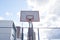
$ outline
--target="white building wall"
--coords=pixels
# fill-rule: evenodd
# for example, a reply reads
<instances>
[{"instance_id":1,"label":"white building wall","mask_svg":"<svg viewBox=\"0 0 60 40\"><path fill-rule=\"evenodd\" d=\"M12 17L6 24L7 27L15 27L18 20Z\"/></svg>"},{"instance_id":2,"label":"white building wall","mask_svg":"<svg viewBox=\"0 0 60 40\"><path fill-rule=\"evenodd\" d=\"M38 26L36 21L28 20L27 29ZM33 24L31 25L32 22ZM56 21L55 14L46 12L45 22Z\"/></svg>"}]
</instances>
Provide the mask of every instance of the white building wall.
<instances>
[{"instance_id":1,"label":"white building wall","mask_svg":"<svg viewBox=\"0 0 60 40\"><path fill-rule=\"evenodd\" d=\"M12 33L13 25L13 21L4 20L0 20L0 40L9 40L13 39L11 36L13 32Z\"/></svg>"},{"instance_id":2,"label":"white building wall","mask_svg":"<svg viewBox=\"0 0 60 40\"><path fill-rule=\"evenodd\" d=\"M10 28L0 28L0 40L10 40L11 30Z\"/></svg>"}]
</instances>

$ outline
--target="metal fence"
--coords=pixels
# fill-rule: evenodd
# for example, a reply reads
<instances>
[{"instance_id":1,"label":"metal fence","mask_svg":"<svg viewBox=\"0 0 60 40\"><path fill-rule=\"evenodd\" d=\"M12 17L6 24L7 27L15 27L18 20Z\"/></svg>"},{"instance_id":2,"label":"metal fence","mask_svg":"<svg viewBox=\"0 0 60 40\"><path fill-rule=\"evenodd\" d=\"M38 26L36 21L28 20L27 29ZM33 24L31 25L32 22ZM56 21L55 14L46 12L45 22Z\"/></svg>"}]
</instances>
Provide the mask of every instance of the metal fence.
<instances>
[{"instance_id":1,"label":"metal fence","mask_svg":"<svg viewBox=\"0 0 60 40\"><path fill-rule=\"evenodd\" d=\"M20 30L20 35L19 36L21 37L15 39L18 40L60 40L60 27L47 27L49 28L45 27L39 28L34 27L33 29L31 28L25 27L21 27ZM11 36L14 36L10 34L14 33L12 31L12 26L11 28L7 27L2 28L4 27L0 27L0 40L13 40L13 37Z\"/></svg>"},{"instance_id":2,"label":"metal fence","mask_svg":"<svg viewBox=\"0 0 60 40\"><path fill-rule=\"evenodd\" d=\"M21 37L22 39L23 40L60 40L60 35L59 37L60 33L60 27L50 27L46 28L48 27L37 28L33 28L33 32L31 32L32 30L32 28L30 32L28 27L23 27L23 29L21 28L23 30L22 35L23 33L23 37ZM33 36L31 35L33 34ZM28 36L29 35L31 36ZM32 39L31 37L32 36ZM29 38L30 38L31 39L29 39Z\"/></svg>"}]
</instances>

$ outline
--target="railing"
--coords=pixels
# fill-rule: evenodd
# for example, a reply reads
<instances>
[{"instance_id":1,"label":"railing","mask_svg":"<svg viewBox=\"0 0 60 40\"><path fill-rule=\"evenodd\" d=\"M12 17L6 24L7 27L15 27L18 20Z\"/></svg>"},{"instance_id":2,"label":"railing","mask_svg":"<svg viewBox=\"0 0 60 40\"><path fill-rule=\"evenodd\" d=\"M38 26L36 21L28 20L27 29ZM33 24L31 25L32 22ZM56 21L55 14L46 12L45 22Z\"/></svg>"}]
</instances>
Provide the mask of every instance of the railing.
<instances>
[{"instance_id":1,"label":"railing","mask_svg":"<svg viewBox=\"0 0 60 40\"><path fill-rule=\"evenodd\" d=\"M36 39L34 40L55 40L59 39L60 40L60 35L59 37L60 33L60 27L44 27L38 28L34 27L33 29L35 33L35 38L33 35L32 39L31 37L30 40ZM29 39L28 34L28 27L23 27L23 34L24 32L22 39L23 40L28 40ZM32 35L32 33L30 34ZM33 34L34 35L34 32Z\"/></svg>"},{"instance_id":2,"label":"railing","mask_svg":"<svg viewBox=\"0 0 60 40\"><path fill-rule=\"evenodd\" d=\"M28 35L30 35L28 32L28 27L23 27L23 28L22 27L20 28L20 37L19 38L16 38L16 40L19 39L19 40L29 40L29 38L30 38L30 40L60 40L60 27L41 27L41 28L34 27L33 29L34 32L33 33L31 32L31 36L30 37ZM9 40L9 39L12 40L13 38L10 38L11 37L11 30L10 29L12 29L12 27L0 27L0 39L2 39L2 40ZM6 36L7 35L7 37ZM3 38L5 38L3 39ZM10 34L10 35L9 34ZM33 36L32 35L33 35ZM32 36L32 37L31 36Z\"/></svg>"}]
</instances>

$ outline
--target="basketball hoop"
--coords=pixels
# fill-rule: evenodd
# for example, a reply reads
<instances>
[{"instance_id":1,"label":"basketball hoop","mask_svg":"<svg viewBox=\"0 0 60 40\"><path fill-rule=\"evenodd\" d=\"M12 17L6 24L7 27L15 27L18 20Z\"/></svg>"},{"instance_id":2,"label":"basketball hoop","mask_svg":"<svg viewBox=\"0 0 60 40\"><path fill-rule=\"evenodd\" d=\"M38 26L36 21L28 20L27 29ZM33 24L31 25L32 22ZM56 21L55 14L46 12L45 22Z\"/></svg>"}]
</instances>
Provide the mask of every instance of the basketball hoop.
<instances>
[{"instance_id":1,"label":"basketball hoop","mask_svg":"<svg viewBox=\"0 0 60 40\"><path fill-rule=\"evenodd\" d=\"M21 11L20 17L20 21L23 22L28 22L29 23L29 27L32 27L33 29L33 23L31 22L39 22L40 21L39 18L39 11ZM30 38L33 40L33 37ZM32 32L32 34L33 34L33 33ZM29 38L29 40L30 40L30 39Z\"/></svg>"},{"instance_id":2,"label":"basketball hoop","mask_svg":"<svg viewBox=\"0 0 60 40\"><path fill-rule=\"evenodd\" d=\"M27 14L26 19L29 23L30 20L32 22L34 18L34 16L32 15L28 15Z\"/></svg>"}]
</instances>

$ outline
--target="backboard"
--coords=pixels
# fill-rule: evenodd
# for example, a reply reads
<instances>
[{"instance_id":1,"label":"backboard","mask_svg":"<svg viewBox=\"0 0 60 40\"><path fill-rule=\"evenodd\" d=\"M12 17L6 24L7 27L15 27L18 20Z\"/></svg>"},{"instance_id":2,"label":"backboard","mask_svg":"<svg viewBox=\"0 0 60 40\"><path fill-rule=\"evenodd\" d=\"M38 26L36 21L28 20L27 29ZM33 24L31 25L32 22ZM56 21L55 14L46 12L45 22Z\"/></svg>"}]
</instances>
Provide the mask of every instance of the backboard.
<instances>
[{"instance_id":1,"label":"backboard","mask_svg":"<svg viewBox=\"0 0 60 40\"><path fill-rule=\"evenodd\" d=\"M32 22L39 22L39 11L21 11L20 16L20 21L23 22L29 22L30 19Z\"/></svg>"}]
</instances>

